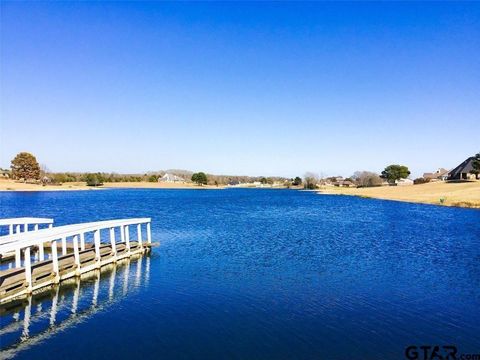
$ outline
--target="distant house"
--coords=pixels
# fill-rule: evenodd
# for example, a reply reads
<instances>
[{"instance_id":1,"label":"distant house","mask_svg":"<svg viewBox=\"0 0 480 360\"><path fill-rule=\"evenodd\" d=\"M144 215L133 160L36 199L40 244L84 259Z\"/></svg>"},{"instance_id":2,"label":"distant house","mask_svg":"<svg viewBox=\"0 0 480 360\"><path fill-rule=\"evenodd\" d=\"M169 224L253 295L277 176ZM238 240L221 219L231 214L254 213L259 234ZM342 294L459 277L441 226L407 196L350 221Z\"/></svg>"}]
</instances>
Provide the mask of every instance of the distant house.
<instances>
[{"instance_id":1,"label":"distant house","mask_svg":"<svg viewBox=\"0 0 480 360\"><path fill-rule=\"evenodd\" d=\"M334 186L341 187L352 187L356 185L351 181L347 180L346 180L341 180L333 183Z\"/></svg>"},{"instance_id":2,"label":"distant house","mask_svg":"<svg viewBox=\"0 0 480 360\"><path fill-rule=\"evenodd\" d=\"M406 178L402 178L402 179L395 180L395 184L398 186L406 186L413 185L414 183L414 181L410 179Z\"/></svg>"},{"instance_id":3,"label":"distant house","mask_svg":"<svg viewBox=\"0 0 480 360\"><path fill-rule=\"evenodd\" d=\"M158 178L158 182L170 182L168 183L177 182L185 182L185 179L181 177L175 175L173 174L167 173L160 177Z\"/></svg>"},{"instance_id":4,"label":"distant house","mask_svg":"<svg viewBox=\"0 0 480 360\"><path fill-rule=\"evenodd\" d=\"M473 156L468 158L448 173L448 180L473 180L477 178L477 176L476 175L471 173L474 169L473 168L473 160L475 159Z\"/></svg>"},{"instance_id":5,"label":"distant house","mask_svg":"<svg viewBox=\"0 0 480 360\"><path fill-rule=\"evenodd\" d=\"M443 181L447 180L449 171L448 170L443 168L440 168L435 171L436 172L428 173L424 173L423 176L424 179L428 179L432 181L439 180Z\"/></svg>"},{"instance_id":6,"label":"distant house","mask_svg":"<svg viewBox=\"0 0 480 360\"><path fill-rule=\"evenodd\" d=\"M10 178L10 171L8 170L0 169L0 178L4 178L6 179Z\"/></svg>"}]
</instances>

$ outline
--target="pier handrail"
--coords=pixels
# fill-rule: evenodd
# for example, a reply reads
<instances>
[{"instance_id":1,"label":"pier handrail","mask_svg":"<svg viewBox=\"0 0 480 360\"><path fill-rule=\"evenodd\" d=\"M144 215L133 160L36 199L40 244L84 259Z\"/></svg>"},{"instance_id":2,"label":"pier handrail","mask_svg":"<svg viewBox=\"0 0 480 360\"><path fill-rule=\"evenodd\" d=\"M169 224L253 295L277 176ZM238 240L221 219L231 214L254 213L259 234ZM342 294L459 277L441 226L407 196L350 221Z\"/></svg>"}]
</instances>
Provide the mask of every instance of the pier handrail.
<instances>
[{"instance_id":1,"label":"pier handrail","mask_svg":"<svg viewBox=\"0 0 480 360\"><path fill-rule=\"evenodd\" d=\"M33 224L51 224L55 221L54 220L50 218L45 218L25 217L19 217L21 218L16 218L0 219L0 225L23 225L28 224L26 225Z\"/></svg>"},{"instance_id":2,"label":"pier handrail","mask_svg":"<svg viewBox=\"0 0 480 360\"><path fill-rule=\"evenodd\" d=\"M98 230L108 229L114 227L150 223L152 218L135 218L133 219L122 219L102 221L77 224L54 227L46 229L42 229L34 232L26 232L3 236L0 237L0 254L10 252L19 248L24 248L37 245L40 243L44 243L58 240L59 239L76 235L80 233L92 232Z\"/></svg>"}]
</instances>

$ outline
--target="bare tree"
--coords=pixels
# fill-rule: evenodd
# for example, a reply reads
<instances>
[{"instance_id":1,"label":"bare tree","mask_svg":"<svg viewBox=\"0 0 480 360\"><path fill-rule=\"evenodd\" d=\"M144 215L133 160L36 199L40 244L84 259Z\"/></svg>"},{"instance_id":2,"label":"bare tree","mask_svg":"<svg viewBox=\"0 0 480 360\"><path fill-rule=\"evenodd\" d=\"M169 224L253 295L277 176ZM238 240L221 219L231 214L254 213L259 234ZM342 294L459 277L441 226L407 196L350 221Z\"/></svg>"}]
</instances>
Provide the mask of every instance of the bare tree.
<instances>
[{"instance_id":1,"label":"bare tree","mask_svg":"<svg viewBox=\"0 0 480 360\"><path fill-rule=\"evenodd\" d=\"M317 173L311 172L306 172L304 175L304 187L307 189L315 189L317 186L318 181L319 183L319 176Z\"/></svg>"},{"instance_id":2,"label":"bare tree","mask_svg":"<svg viewBox=\"0 0 480 360\"><path fill-rule=\"evenodd\" d=\"M363 187L368 187L377 186L381 185L383 181L377 173L368 171L356 171L352 177L352 179L354 179L358 186Z\"/></svg>"}]
</instances>

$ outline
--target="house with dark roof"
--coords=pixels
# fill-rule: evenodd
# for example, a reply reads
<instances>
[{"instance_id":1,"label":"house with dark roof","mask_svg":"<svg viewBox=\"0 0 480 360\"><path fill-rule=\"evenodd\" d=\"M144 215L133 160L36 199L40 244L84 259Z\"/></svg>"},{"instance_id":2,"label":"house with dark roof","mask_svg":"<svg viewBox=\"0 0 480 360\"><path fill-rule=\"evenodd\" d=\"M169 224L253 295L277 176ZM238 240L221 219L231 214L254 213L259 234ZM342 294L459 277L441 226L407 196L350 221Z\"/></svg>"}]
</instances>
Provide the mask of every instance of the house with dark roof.
<instances>
[{"instance_id":1,"label":"house with dark roof","mask_svg":"<svg viewBox=\"0 0 480 360\"><path fill-rule=\"evenodd\" d=\"M473 160L476 158L472 156L468 158L448 173L448 180L473 180L477 178L479 176L475 176L477 175L470 173L474 170L473 165Z\"/></svg>"},{"instance_id":2,"label":"house with dark roof","mask_svg":"<svg viewBox=\"0 0 480 360\"><path fill-rule=\"evenodd\" d=\"M424 179L428 179L432 181L438 180L442 180L443 181L447 180L449 171L448 170L443 168L440 168L435 171L436 172L428 173L424 173L423 176Z\"/></svg>"}]
</instances>

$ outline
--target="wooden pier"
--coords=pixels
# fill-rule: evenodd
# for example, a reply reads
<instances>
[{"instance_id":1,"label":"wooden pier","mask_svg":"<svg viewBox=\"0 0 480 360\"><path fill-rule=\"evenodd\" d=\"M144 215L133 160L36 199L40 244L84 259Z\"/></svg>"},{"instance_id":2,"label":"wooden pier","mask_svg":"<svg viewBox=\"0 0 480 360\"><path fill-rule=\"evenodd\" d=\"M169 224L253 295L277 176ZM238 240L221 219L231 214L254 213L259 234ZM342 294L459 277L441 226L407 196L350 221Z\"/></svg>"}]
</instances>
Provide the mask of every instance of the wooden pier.
<instances>
[{"instance_id":1,"label":"wooden pier","mask_svg":"<svg viewBox=\"0 0 480 360\"><path fill-rule=\"evenodd\" d=\"M15 268L0 270L0 303L5 303L21 296L27 295L38 289L57 283L61 281L99 268L103 266L131 256L149 251L151 246L151 218L135 218L94 222L54 227L32 231L19 232L0 237L0 256L7 254L15 253ZM136 227L136 240L130 239L131 227ZM93 242L87 242L85 238L93 236ZM143 227L147 238L143 239L143 233ZM47 258L45 249L50 250Z\"/></svg>"}]
</instances>

